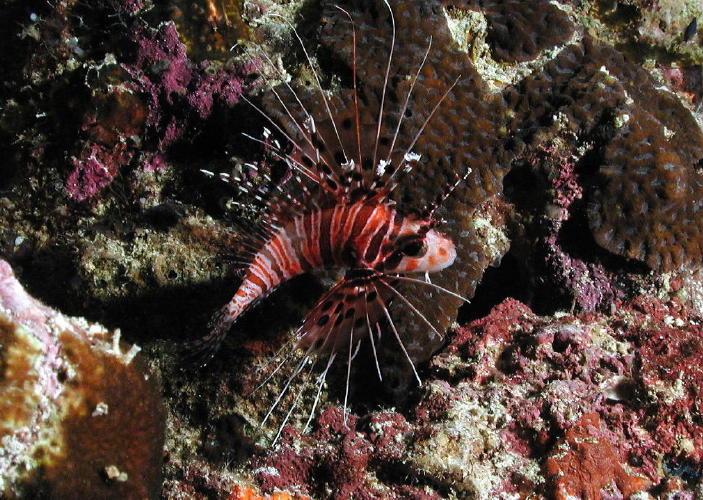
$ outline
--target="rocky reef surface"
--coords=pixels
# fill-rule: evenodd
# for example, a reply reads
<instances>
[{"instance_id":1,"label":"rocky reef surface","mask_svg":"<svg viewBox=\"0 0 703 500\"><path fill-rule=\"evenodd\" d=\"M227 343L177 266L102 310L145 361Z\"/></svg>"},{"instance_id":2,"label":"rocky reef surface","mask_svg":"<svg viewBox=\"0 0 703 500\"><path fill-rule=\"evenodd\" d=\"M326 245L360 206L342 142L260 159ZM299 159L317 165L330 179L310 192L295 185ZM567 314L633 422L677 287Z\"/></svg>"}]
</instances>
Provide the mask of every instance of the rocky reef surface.
<instances>
[{"instance_id":1,"label":"rocky reef surface","mask_svg":"<svg viewBox=\"0 0 703 500\"><path fill-rule=\"evenodd\" d=\"M126 347L121 341L119 330L112 332L98 324L62 315L28 295L16 279L8 263L0 260L0 480L0 494L4 498L144 498L156 496L160 488L162 453L164 434L164 412L158 387L139 357L137 346Z\"/></svg>"},{"instance_id":2,"label":"rocky reef surface","mask_svg":"<svg viewBox=\"0 0 703 500\"><path fill-rule=\"evenodd\" d=\"M342 410L346 370L331 376L313 413L316 372L297 377L276 411L260 425L293 370L279 352L308 308L325 289L326 277L302 277L287 284L239 322L216 358L205 369L189 366L180 350L185 341L204 335L210 314L230 297L237 283L236 260L244 245L241 227L258 221L255 199L200 172L233 173L258 183L252 164L264 173L279 169L271 151L241 134L260 137L267 120L242 98L266 108L275 87L284 81L314 87L315 78L291 28L296 27L324 87L339 96L351 86L353 55L359 80L371 94L381 89L393 30L383 1L191 0L61 0L50 2L10 0L1 7L0 153L0 282L0 392L0 482L14 496L69 497L76 489L117 498L504 498L656 498L703 499L703 298L700 269L703 259L703 28L703 8L698 0L422 0L391 1L397 35L388 98L402 99L433 38L401 140L432 111L425 98L457 84L417 142L427 160L398 190L398 205L412 208L468 166L472 175L439 212L460 248L460 261L435 281L473 297L470 304L408 290L408 296L450 329L444 343L416 347L427 359L418 366L423 385L398 391L375 381L375 365L362 349L354 362L348 411ZM427 338L427 329L406 311L395 311L409 340ZM135 360L111 331L120 328L122 338L143 348ZM158 380L166 411L160 411L154 381ZM258 390L259 383L283 360L283 366ZM167 427L162 455L159 427Z\"/></svg>"}]
</instances>

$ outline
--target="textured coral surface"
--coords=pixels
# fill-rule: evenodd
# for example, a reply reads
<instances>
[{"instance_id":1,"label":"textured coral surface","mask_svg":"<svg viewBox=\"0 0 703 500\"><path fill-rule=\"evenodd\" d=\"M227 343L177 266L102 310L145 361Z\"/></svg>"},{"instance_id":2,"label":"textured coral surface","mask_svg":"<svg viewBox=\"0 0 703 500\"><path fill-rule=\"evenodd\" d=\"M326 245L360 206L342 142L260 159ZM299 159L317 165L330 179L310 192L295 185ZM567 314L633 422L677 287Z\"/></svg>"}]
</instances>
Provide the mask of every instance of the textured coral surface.
<instances>
[{"instance_id":1,"label":"textured coral surface","mask_svg":"<svg viewBox=\"0 0 703 500\"><path fill-rule=\"evenodd\" d=\"M109 332L103 327L80 318L66 317L37 301L27 294L15 278L9 265L0 260L0 396L0 494L5 498L141 498L154 497L159 490L163 435L163 409L160 396L141 360L135 358L139 349L127 349L120 343L119 332Z\"/></svg>"},{"instance_id":2,"label":"textured coral surface","mask_svg":"<svg viewBox=\"0 0 703 500\"><path fill-rule=\"evenodd\" d=\"M3 264L10 296L38 315L30 325L7 313L0 322L1 422L0 467L15 484L50 489L54 498L84 489L96 497L231 498L666 498L703 499L702 319L703 315L703 114L703 10L698 0L392 0L393 19L383 1L363 0L95 0L7 0L0 9L0 81L0 252L26 290L47 306L28 298ZM246 234L261 215L256 199L201 172L235 174L258 186L266 172L287 188L287 170L272 151L277 141L286 149L292 118L314 113L323 135L354 121L353 82L358 83L363 150L374 151L380 101L385 103L379 148L409 148L422 159L394 194L399 210L418 210L470 168L469 177L436 213L460 250L456 264L431 279L472 299L470 304L425 286L403 288L404 295L447 336L441 342L417 315L396 303L391 311L423 382L420 388L393 335L384 335L380 346L384 382L379 382L369 346L359 349L348 375L344 362L334 366L325 385L317 385L318 366L295 377L295 357L287 357L290 335L333 276L305 276L288 283L239 321L215 359L204 369L186 364L180 351L184 341L204 335L210 314L232 296ZM107 330L98 321L144 351L128 364ZM162 418L152 389L158 379L167 410ZM319 95L318 80L334 107L332 119ZM166 439L162 457L157 430L165 419ZM142 357L158 377L143 379ZM384 78L395 31L388 83ZM261 423L286 387L277 408ZM18 478L26 463L34 473ZM17 428L33 418L40 426Z\"/></svg>"}]
</instances>

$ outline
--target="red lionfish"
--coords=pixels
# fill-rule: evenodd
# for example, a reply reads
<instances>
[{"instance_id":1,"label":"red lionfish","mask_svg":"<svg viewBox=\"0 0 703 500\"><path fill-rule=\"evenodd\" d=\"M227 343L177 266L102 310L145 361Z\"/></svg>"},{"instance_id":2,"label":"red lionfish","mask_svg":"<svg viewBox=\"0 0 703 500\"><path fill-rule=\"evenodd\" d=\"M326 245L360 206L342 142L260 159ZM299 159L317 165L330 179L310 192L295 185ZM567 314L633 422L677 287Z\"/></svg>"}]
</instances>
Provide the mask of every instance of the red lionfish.
<instances>
[{"instance_id":1,"label":"red lionfish","mask_svg":"<svg viewBox=\"0 0 703 500\"><path fill-rule=\"evenodd\" d=\"M205 360L211 357L240 316L284 282L297 275L321 269L343 270L345 274L310 310L295 335L295 347L303 351L302 357L266 417L265 421L310 359L327 358L326 366L320 376L311 418L329 368L340 354L347 358L347 390L344 403L346 408L351 362L364 337L370 340L378 377L382 378L375 346L386 324L390 329L419 383L420 379L389 311L392 300L404 304L439 337L443 336L419 309L397 289L400 281L428 286L462 300L469 301L454 292L431 282L428 274L438 272L453 264L458 253L452 240L434 228L440 223L434 216L436 210L472 170L466 167L464 176L459 175L419 213L404 213L390 197L400 180L422 159L412 148L459 79L447 85L409 141L400 148L399 136L403 119L411 115L409 101L432 46L431 37L413 75L409 75L409 87L403 101L389 105L387 93L395 47L395 21L388 0L382 0L390 15L392 37L380 94L365 89L358 82L356 70L356 29L350 13L335 5L350 20L352 41L352 90L327 95L298 33L292 28L313 71L314 91L296 91L290 84L274 87L264 103L269 113L245 98L289 143L291 150L286 152L265 128L264 139L247 136L265 145L293 174L284 186L261 173L275 191L264 193L246 178L219 174L226 181L234 181L239 189L253 195L265 207L265 224L252 234L243 279L233 298L213 317L211 333L193 344ZM245 165L259 172L255 164ZM274 63L264 54L273 68Z\"/></svg>"}]
</instances>

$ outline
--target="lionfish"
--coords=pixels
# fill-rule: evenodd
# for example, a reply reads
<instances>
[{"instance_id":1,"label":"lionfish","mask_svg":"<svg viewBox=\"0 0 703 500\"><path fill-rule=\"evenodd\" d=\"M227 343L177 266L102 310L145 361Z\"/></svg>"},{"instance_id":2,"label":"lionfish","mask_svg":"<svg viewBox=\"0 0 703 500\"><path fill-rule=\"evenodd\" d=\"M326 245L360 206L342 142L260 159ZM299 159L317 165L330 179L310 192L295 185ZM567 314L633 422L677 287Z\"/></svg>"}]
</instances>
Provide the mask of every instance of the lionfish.
<instances>
[{"instance_id":1,"label":"lionfish","mask_svg":"<svg viewBox=\"0 0 703 500\"><path fill-rule=\"evenodd\" d=\"M223 174L219 177L251 195L264 207L263 224L250 234L242 281L232 299L212 317L210 334L195 343L202 359L209 360L240 316L284 282L300 274L323 269L342 271L344 276L315 303L296 332L293 343L302 355L290 378L265 417L264 423L284 395L291 383L310 360L327 359L326 365L320 376L311 418L330 366L341 354L347 359L347 383L344 404L346 410L351 362L363 339L369 338L379 379L383 379L375 346L385 328L390 329L419 383L419 377L389 310L391 302L401 302L441 339L442 334L397 287L402 281L427 286L466 301L457 293L431 282L429 276L452 265L458 253L452 240L436 229L440 222L434 212L471 171L468 167L431 200L419 213L402 211L391 197L394 190L422 158L413 147L459 78L447 86L410 140L399 141L403 119L411 115L410 98L432 46L432 38L411 79L404 101L389 105L387 94L395 46L395 21L388 0L382 0L390 14L392 37L380 93L359 84L356 69L356 30L351 15L341 7L334 6L350 19L352 42L352 89L327 94L298 33L291 27L313 72L314 90L297 90L287 83L272 88L262 107L245 98L289 144L286 150L265 127L263 138L247 137L261 143L292 173L286 183L275 182L253 164L244 164L268 181L271 190L264 192L248 177ZM273 68L275 64L264 54Z\"/></svg>"}]
</instances>

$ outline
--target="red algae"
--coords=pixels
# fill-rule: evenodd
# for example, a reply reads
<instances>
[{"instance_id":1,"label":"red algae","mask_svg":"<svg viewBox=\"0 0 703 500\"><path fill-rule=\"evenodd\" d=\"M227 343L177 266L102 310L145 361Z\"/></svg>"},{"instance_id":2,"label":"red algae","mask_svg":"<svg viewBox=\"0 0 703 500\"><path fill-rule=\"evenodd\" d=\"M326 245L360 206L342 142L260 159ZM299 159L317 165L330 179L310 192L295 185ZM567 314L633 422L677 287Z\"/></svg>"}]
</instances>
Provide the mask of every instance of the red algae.
<instances>
[{"instance_id":1,"label":"red algae","mask_svg":"<svg viewBox=\"0 0 703 500\"><path fill-rule=\"evenodd\" d=\"M600 313L548 317L535 315L527 306L509 298L488 315L457 330L447 350L430 363L435 374L448 380L431 378L411 420L395 412L371 413L367 424L350 414L345 428L342 411L331 406L321 414L309 436L286 426L280 446L257 464L260 483L267 492L276 488L314 495L321 488L331 488L338 498L376 496L395 498L400 490L386 482L385 489L375 490L368 481L383 463L404 463L415 476L429 475L453 483L456 492L489 498L503 492L530 492L567 498L567 494L599 499L601 488L627 496L673 480L663 470L664 456L685 457L693 463L699 463L701 426L678 416L696 413L700 378L699 350L691 340L700 336L696 323L680 304L641 299L624 304L611 318ZM684 359L683 386L678 388L668 361ZM541 461L545 460L546 483L539 479ZM660 342L673 347L662 353Z\"/></svg>"},{"instance_id":2,"label":"red algae","mask_svg":"<svg viewBox=\"0 0 703 500\"><path fill-rule=\"evenodd\" d=\"M438 498L437 493L428 488L414 488L408 485L393 485L373 484L374 471L400 462L407 454L407 445L412 433L411 428L402 415L392 412L372 414L368 423L362 425L353 415L345 415L339 407L328 407L317 417L311 434L305 435L290 427L284 428L280 445L276 449L257 461L257 480L265 491L281 490L298 492L316 497L320 492L332 484L332 498L342 499L405 498L427 499ZM324 483L319 482L323 477L329 477Z\"/></svg>"},{"instance_id":3,"label":"red algae","mask_svg":"<svg viewBox=\"0 0 703 500\"><path fill-rule=\"evenodd\" d=\"M538 492L560 491L587 498L600 498L599 490L614 481L625 496L651 488L671 478L662 472L667 457L680 457L692 464L700 464L701 437L703 429L691 415L698 415L701 349L695 341L700 338L698 322L678 302L667 303L651 299L639 299L625 304L610 317L599 313L546 317L533 314L526 306L509 298L485 317L457 330L448 350L431 361L439 375L455 382L432 381L416 410L416 420L410 422L414 435L414 450L428 449L412 461L423 470L455 479L460 469L439 465L457 460L461 449L472 450L463 463L475 471L472 480L465 479L467 490L485 498L521 485ZM542 486L530 467L551 456L546 469L557 476ZM479 488L480 481L494 481L506 463L512 463L515 475L504 484L489 482ZM431 453L441 453L439 462L430 460ZM502 437L500 442L493 442L492 434ZM683 369L673 369L677 362Z\"/></svg>"},{"instance_id":4,"label":"red algae","mask_svg":"<svg viewBox=\"0 0 703 500\"><path fill-rule=\"evenodd\" d=\"M208 61L197 63L188 58L184 45L179 36L174 23L165 23L156 30L143 29L134 33L134 40L138 48L135 61L125 66L133 80L129 85L133 90L146 95L149 103L147 123L157 131L162 130L157 147L161 153L182 135L183 131L191 125L189 121L191 114L202 120L210 116L216 99L229 108L238 102L241 95L250 88L244 77L259 68L257 62L239 65L232 63L217 66ZM177 115L173 106L185 105L187 109L181 109Z\"/></svg>"},{"instance_id":5,"label":"red algae","mask_svg":"<svg viewBox=\"0 0 703 500\"><path fill-rule=\"evenodd\" d=\"M133 152L128 150L125 144L120 143L112 148L108 148L98 144L86 145L78 157L73 160L73 171L69 174L65 186L71 197L77 201L82 201L95 196L108 186L119 173L121 168L131 160Z\"/></svg>"},{"instance_id":6,"label":"red algae","mask_svg":"<svg viewBox=\"0 0 703 500\"><path fill-rule=\"evenodd\" d=\"M496 307L485 317L474 321L456 331L448 348L447 352L475 359L481 359L481 362L473 365L470 377L477 382L483 382L491 378L495 373L495 366L498 361L498 357L512 340L514 333L522 326L531 322L534 318L532 311L524 304L514 299L507 299ZM485 356L489 352L494 353L495 357Z\"/></svg>"},{"instance_id":7,"label":"red algae","mask_svg":"<svg viewBox=\"0 0 703 500\"><path fill-rule=\"evenodd\" d=\"M256 62L242 63L228 62L194 61L189 58L175 24L171 22L154 29L135 22L124 34L124 43L131 44L135 53L134 61L112 64L113 72L104 77L106 81L93 91L94 97L84 105L87 109L80 126L87 136L74 160L66 184L66 189L70 197L78 201L94 198L119 175L122 170L136 159L145 171L158 171L166 166L165 156L169 148L182 139L189 129L188 141L195 137L193 131L209 118L216 106L231 108L239 102L240 96L251 88L245 78L259 67ZM106 73L102 67L97 73Z\"/></svg>"},{"instance_id":8,"label":"red algae","mask_svg":"<svg viewBox=\"0 0 703 500\"><path fill-rule=\"evenodd\" d=\"M639 415L642 425L656 436L656 448L660 452L688 458L696 462L703 462L703 428L695 415L701 415L701 389L703 385L703 328L690 318L686 310L676 303L664 310L653 301L639 300L637 306L645 310L651 319L649 323L633 329L630 339L638 346L636 377L641 381L643 391L654 405ZM681 328L682 323L688 327Z\"/></svg>"},{"instance_id":9,"label":"red algae","mask_svg":"<svg viewBox=\"0 0 703 500\"><path fill-rule=\"evenodd\" d=\"M585 500L599 500L605 495L613 495L628 498L635 493L645 490L649 482L644 478L627 473L616 450L608 440L608 436L603 436L600 428L601 424L597 414L585 414L576 424L567 431L563 439L556 444L552 453L546 463L546 471L552 483L554 499L565 500L576 497Z\"/></svg>"}]
</instances>

